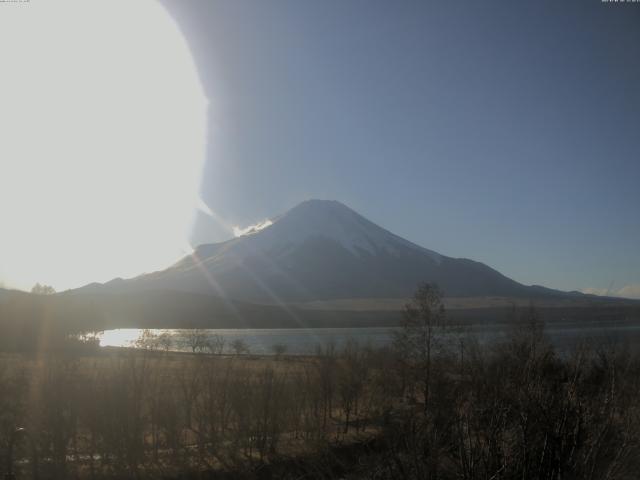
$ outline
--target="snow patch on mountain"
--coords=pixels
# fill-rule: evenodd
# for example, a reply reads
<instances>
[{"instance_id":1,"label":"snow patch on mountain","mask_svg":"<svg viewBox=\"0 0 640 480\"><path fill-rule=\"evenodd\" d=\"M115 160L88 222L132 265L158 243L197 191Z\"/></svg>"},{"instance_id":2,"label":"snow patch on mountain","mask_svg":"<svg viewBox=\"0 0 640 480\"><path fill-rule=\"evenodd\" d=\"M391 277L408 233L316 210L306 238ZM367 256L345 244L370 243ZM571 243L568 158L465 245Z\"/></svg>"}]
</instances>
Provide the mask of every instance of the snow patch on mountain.
<instances>
[{"instance_id":1,"label":"snow patch on mountain","mask_svg":"<svg viewBox=\"0 0 640 480\"><path fill-rule=\"evenodd\" d=\"M233 226L233 232L235 237L239 237L256 233L272 225L274 223L270 219L266 219L261 222L242 228L238 226Z\"/></svg>"},{"instance_id":2,"label":"snow patch on mountain","mask_svg":"<svg viewBox=\"0 0 640 480\"><path fill-rule=\"evenodd\" d=\"M437 253L426 249L410 242L376 225L341 203L336 201L320 200L309 200L300 204L274 220L271 227L250 239L253 248L264 251L285 243L292 245L299 245L311 238L323 237L336 242L354 254L359 255L366 253L373 255L384 253L397 255L408 249L427 253L436 263L440 263L442 257Z\"/></svg>"}]
</instances>

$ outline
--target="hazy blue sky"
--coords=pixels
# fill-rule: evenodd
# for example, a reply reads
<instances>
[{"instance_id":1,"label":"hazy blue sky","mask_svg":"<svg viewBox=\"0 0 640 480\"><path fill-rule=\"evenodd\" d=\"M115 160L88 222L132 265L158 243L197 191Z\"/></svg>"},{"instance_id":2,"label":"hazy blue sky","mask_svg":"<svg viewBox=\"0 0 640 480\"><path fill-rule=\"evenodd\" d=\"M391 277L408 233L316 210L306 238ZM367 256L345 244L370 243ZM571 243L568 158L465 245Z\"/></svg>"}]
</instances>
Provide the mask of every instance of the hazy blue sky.
<instances>
[{"instance_id":1,"label":"hazy blue sky","mask_svg":"<svg viewBox=\"0 0 640 480\"><path fill-rule=\"evenodd\" d=\"M202 189L205 202L225 221L240 226L273 216L308 198L338 199L386 228L414 242L447 255L481 260L520 282L566 289L607 288L613 280L614 290L640 283L640 4L602 3L598 0L562 1L332 1L162 0L188 38L210 103L208 156ZM196 242L221 240L229 235L204 217L196 234Z\"/></svg>"}]
</instances>

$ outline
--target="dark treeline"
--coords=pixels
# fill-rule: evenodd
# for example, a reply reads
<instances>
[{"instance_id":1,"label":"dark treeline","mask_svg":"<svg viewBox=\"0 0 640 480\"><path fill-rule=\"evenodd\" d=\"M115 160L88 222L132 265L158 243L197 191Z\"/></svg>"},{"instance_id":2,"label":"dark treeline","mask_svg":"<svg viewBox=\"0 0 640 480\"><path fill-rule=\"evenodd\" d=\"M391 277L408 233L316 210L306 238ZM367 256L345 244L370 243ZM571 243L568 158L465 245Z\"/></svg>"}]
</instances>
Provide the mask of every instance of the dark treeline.
<instances>
[{"instance_id":1,"label":"dark treeline","mask_svg":"<svg viewBox=\"0 0 640 480\"><path fill-rule=\"evenodd\" d=\"M119 328L165 329L218 328L292 328L397 326L402 320L402 312L389 310L342 310L308 309L292 306L259 305L241 302L227 301L212 296L177 292L155 291L112 294L95 292L46 294L30 294L14 291L5 293L0 299L0 351L14 351L18 352L34 350L84 348L73 340L78 333ZM548 306L549 297L537 299L547 307L539 307L539 312L549 324L560 322L607 324L640 319L640 306L638 302L604 299L552 307ZM512 314L506 315L503 307L458 308L448 311L449 320L459 324L481 324L512 323ZM50 293L50 287L36 285L33 291ZM518 307L520 313L524 308Z\"/></svg>"},{"instance_id":2,"label":"dark treeline","mask_svg":"<svg viewBox=\"0 0 640 480\"><path fill-rule=\"evenodd\" d=\"M95 318L95 311L90 303L65 301L55 295L41 294L32 294L17 292L12 292L0 301L0 352L30 352L84 350L97 348L97 344L88 342L81 342L77 340L78 336L90 330L99 330L100 323L86 320Z\"/></svg>"},{"instance_id":3,"label":"dark treeline","mask_svg":"<svg viewBox=\"0 0 640 480\"><path fill-rule=\"evenodd\" d=\"M114 294L86 293L31 294L13 291L0 298L0 350L24 351L44 348L58 348L62 340L70 334L121 328L174 329L207 328L278 328L388 326L397 325L401 319L401 312L377 311L341 311L317 310L269 305L261 305L225 300L212 296L182 292L156 291ZM71 342L64 340L64 348L72 348Z\"/></svg>"},{"instance_id":4,"label":"dark treeline","mask_svg":"<svg viewBox=\"0 0 640 480\"><path fill-rule=\"evenodd\" d=\"M115 350L84 356L77 353L54 352L0 355L0 451L4 453L15 427L27 427L37 449L40 478L246 478L457 479L632 479L640 469L640 411L636 403L640 389L640 359L610 345L586 346L558 354L545 336L544 325L535 308L518 313L503 341L481 346L463 332L449 326L437 289L428 285L421 288L405 313L405 325L390 348L374 349L348 342L341 350L327 344L311 357L253 357L249 355L177 354L161 350ZM21 447L16 457L28 459L31 455ZM29 468L29 462L16 462L16 468Z\"/></svg>"}]
</instances>

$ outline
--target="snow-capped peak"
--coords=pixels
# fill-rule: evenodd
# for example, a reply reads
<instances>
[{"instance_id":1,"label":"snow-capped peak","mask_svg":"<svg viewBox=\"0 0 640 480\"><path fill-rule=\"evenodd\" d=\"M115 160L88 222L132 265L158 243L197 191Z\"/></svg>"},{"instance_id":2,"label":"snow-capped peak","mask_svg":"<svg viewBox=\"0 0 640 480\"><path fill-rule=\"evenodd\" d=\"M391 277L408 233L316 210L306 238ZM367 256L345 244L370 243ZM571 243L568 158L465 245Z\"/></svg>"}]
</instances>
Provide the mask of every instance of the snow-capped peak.
<instances>
[{"instance_id":1,"label":"snow-capped peak","mask_svg":"<svg viewBox=\"0 0 640 480\"><path fill-rule=\"evenodd\" d=\"M439 262L441 258L439 254L425 249L399 237L371 222L340 202L328 200L308 200L298 205L273 221L270 228L261 231L259 235L252 235L252 241L258 249L266 250L277 243L299 244L313 237L324 237L336 242L355 254L361 254L365 252L372 254L383 252L394 254L405 248L422 250L430 254L435 261Z\"/></svg>"}]
</instances>

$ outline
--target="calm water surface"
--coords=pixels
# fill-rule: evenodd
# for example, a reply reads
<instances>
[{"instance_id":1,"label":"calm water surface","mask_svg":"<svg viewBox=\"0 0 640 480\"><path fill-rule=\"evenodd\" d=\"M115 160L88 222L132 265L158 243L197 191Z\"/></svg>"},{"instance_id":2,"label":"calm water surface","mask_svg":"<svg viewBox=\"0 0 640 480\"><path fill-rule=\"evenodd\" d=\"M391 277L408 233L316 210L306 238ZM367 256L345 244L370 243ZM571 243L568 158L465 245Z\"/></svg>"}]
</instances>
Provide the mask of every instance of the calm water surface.
<instances>
[{"instance_id":1,"label":"calm water surface","mask_svg":"<svg viewBox=\"0 0 640 480\"><path fill-rule=\"evenodd\" d=\"M354 341L363 346L381 347L392 343L394 329L387 327L368 327L366 328L321 328L299 329L216 329L202 330L205 336L212 340L216 338L224 339L224 351L231 353L231 345L234 340L241 339L246 343L253 354L272 354L274 345L285 345L287 354L314 354L319 346L335 345L339 350L347 341ZM640 324L636 323L579 325L574 323L547 325L547 332L552 342L562 351L584 342L600 344L618 345L625 344L640 348ZM482 344L497 341L506 337L513 328L505 325L475 325L456 330L443 336L452 341L456 341L460 338L473 338ZM100 332L99 337L101 346L133 347L143 338L143 329L116 329ZM189 330L168 329L166 330L147 330L153 335L168 334L171 338L171 351L191 351L188 341Z\"/></svg>"}]
</instances>

